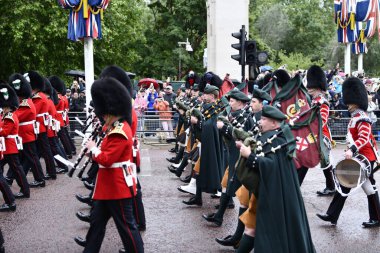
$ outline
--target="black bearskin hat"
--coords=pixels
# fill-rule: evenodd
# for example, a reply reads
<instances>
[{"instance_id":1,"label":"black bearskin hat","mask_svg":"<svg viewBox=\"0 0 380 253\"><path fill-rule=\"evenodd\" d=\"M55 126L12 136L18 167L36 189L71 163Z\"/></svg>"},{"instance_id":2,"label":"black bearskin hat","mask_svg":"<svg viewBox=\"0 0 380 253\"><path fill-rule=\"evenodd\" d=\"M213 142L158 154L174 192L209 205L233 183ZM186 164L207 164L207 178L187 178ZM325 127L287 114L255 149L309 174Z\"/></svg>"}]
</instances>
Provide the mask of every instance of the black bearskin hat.
<instances>
[{"instance_id":1,"label":"black bearskin hat","mask_svg":"<svg viewBox=\"0 0 380 253\"><path fill-rule=\"evenodd\" d=\"M367 91L364 85L360 79L355 77L351 77L346 79L343 83L342 94L343 92L343 101L345 105L354 104L364 111L367 111L368 105L368 98Z\"/></svg>"},{"instance_id":2,"label":"black bearskin hat","mask_svg":"<svg viewBox=\"0 0 380 253\"><path fill-rule=\"evenodd\" d=\"M313 65L308 69L306 77L307 81L307 88L315 88L323 90L321 91L326 91L327 89L327 81L326 76L323 70L319 66L315 65Z\"/></svg>"},{"instance_id":3,"label":"black bearskin hat","mask_svg":"<svg viewBox=\"0 0 380 253\"><path fill-rule=\"evenodd\" d=\"M100 78L111 77L115 78L117 80L122 84L125 86L131 96L133 93L133 86L129 77L125 71L121 68L115 65L110 65L112 66L107 66L107 67L103 69L100 75Z\"/></svg>"},{"instance_id":4,"label":"black bearskin hat","mask_svg":"<svg viewBox=\"0 0 380 253\"><path fill-rule=\"evenodd\" d=\"M1 84L0 85L0 106L1 108L8 107L12 109L12 110L16 110L19 106L19 99L14 89L9 86L8 84L3 83Z\"/></svg>"},{"instance_id":5,"label":"black bearskin hat","mask_svg":"<svg viewBox=\"0 0 380 253\"><path fill-rule=\"evenodd\" d=\"M42 90L41 91L45 93L47 95L51 97L52 97L52 93L53 89L51 84L49 80L48 79L44 77L43 79L44 81L44 89Z\"/></svg>"},{"instance_id":6,"label":"black bearskin hat","mask_svg":"<svg viewBox=\"0 0 380 253\"><path fill-rule=\"evenodd\" d=\"M268 84L272 77L272 73L269 73L267 74L262 78L257 81L258 88L261 89L266 85Z\"/></svg>"},{"instance_id":7,"label":"black bearskin hat","mask_svg":"<svg viewBox=\"0 0 380 253\"><path fill-rule=\"evenodd\" d=\"M18 97L25 98L30 98L32 94L32 89L29 82L26 79L23 75L18 73L13 73L9 78L9 84L15 91Z\"/></svg>"},{"instance_id":8,"label":"black bearskin hat","mask_svg":"<svg viewBox=\"0 0 380 253\"><path fill-rule=\"evenodd\" d=\"M107 114L117 116L121 116L126 119L130 125L132 121L131 117L132 109L132 103L130 95L126 88L119 81L114 78L106 77L107 78L102 78L94 82L91 88L91 92L92 100L94 104L95 112L97 116L102 117Z\"/></svg>"},{"instance_id":9,"label":"black bearskin hat","mask_svg":"<svg viewBox=\"0 0 380 253\"><path fill-rule=\"evenodd\" d=\"M64 96L66 93L66 87L62 79L61 79L57 76L50 76L48 79L50 82L52 86L57 92L58 93Z\"/></svg>"},{"instance_id":10,"label":"black bearskin hat","mask_svg":"<svg viewBox=\"0 0 380 253\"><path fill-rule=\"evenodd\" d=\"M52 93L51 94L50 99L53 101L54 105L58 105L59 101L58 95L55 89L52 89Z\"/></svg>"},{"instance_id":11,"label":"black bearskin hat","mask_svg":"<svg viewBox=\"0 0 380 253\"><path fill-rule=\"evenodd\" d=\"M218 88L220 88L223 82L220 77L212 72L206 72L202 77L200 83L199 88L201 92L204 92L204 88L205 88L207 84L209 84Z\"/></svg>"},{"instance_id":12,"label":"black bearskin hat","mask_svg":"<svg viewBox=\"0 0 380 253\"><path fill-rule=\"evenodd\" d=\"M185 82L185 86L187 89L192 88L193 85L195 84L199 84L201 82L201 78L193 71L190 71L188 75L186 77ZM193 79L194 80L192 84L191 85L190 79Z\"/></svg>"},{"instance_id":13,"label":"black bearskin hat","mask_svg":"<svg viewBox=\"0 0 380 253\"><path fill-rule=\"evenodd\" d=\"M287 71L282 69L277 69L279 70L274 71L272 77L272 81L276 80L278 85L281 87L283 87L286 83L290 81L290 76Z\"/></svg>"},{"instance_id":14,"label":"black bearskin hat","mask_svg":"<svg viewBox=\"0 0 380 253\"><path fill-rule=\"evenodd\" d=\"M33 90L42 91L44 90L44 80L43 78L38 72L34 71L29 71L25 77L30 83L31 86ZM28 79L29 77L29 81Z\"/></svg>"}]
</instances>

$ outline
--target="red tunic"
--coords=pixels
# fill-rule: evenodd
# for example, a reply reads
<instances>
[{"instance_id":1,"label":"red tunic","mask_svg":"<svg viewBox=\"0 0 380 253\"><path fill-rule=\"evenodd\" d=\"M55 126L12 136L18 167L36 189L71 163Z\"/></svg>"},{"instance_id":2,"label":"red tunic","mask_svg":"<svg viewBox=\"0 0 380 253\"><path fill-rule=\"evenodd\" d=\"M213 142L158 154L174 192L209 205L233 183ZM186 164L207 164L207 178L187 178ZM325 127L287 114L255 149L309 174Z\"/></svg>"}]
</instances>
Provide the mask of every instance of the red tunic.
<instances>
[{"instance_id":1,"label":"red tunic","mask_svg":"<svg viewBox=\"0 0 380 253\"><path fill-rule=\"evenodd\" d=\"M130 126L125 122L121 123L115 123L114 129L109 132L103 140L101 145L100 150L94 151L93 156L93 160L99 164L99 169L95 185L93 197L94 200L108 200L130 198L132 197L130 190L126 183L124 176L122 167L114 167L112 164L130 161L132 154L132 132ZM134 177L133 184L133 195L136 195L136 180Z\"/></svg>"},{"instance_id":2,"label":"red tunic","mask_svg":"<svg viewBox=\"0 0 380 253\"><path fill-rule=\"evenodd\" d=\"M365 112L361 110L356 110L352 115L352 117L348 125L348 137L349 147L353 147L354 151L356 149L359 153L363 155L371 162L376 160L375 152L377 152L377 145L375 140L371 131L371 120ZM352 138L350 138L350 133Z\"/></svg>"},{"instance_id":3,"label":"red tunic","mask_svg":"<svg viewBox=\"0 0 380 253\"><path fill-rule=\"evenodd\" d=\"M329 139L330 141L332 140L330 130L328 126L329 112L329 104L326 98L322 95L319 96L313 99L312 103L316 103L320 105L320 113L322 120L322 129L323 135Z\"/></svg>"},{"instance_id":4,"label":"red tunic","mask_svg":"<svg viewBox=\"0 0 380 253\"><path fill-rule=\"evenodd\" d=\"M27 143L32 142L36 140L36 136L34 130L34 123L36 119L36 109L32 101L32 99L28 98L30 99L23 99L20 103L19 107L15 112L19 120L19 135L22 139L22 143Z\"/></svg>"},{"instance_id":5,"label":"red tunic","mask_svg":"<svg viewBox=\"0 0 380 253\"><path fill-rule=\"evenodd\" d=\"M50 137L48 138L57 136L57 132L54 125L56 120L57 120L57 112L54 104L52 100L50 99L48 99L48 111L49 115L51 118L51 120L49 120L49 124L47 128L47 136Z\"/></svg>"},{"instance_id":6,"label":"red tunic","mask_svg":"<svg viewBox=\"0 0 380 253\"><path fill-rule=\"evenodd\" d=\"M62 98L64 101L64 108L66 112L66 115L65 126L69 125L69 119L68 115L69 109L69 102L67 97L66 96L62 96Z\"/></svg>"},{"instance_id":7,"label":"red tunic","mask_svg":"<svg viewBox=\"0 0 380 253\"><path fill-rule=\"evenodd\" d=\"M60 124L61 127L65 126L66 115L65 104L65 97L67 102L67 98L66 97L61 95L62 94L58 94L59 103L56 105L55 106L57 113L57 120L59 120Z\"/></svg>"},{"instance_id":8,"label":"red tunic","mask_svg":"<svg viewBox=\"0 0 380 253\"><path fill-rule=\"evenodd\" d=\"M19 153L14 136L18 135L19 125L19 121L16 114L14 113L9 112L3 116L0 131L0 137L4 137L5 139L5 147L6 149L3 154L5 155L8 154L15 154Z\"/></svg>"},{"instance_id":9,"label":"red tunic","mask_svg":"<svg viewBox=\"0 0 380 253\"><path fill-rule=\"evenodd\" d=\"M38 92L32 96L32 100L35 106L37 115L36 116L36 120L40 123L39 132L41 133L46 132L47 128L48 118L48 99L44 93L40 92Z\"/></svg>"},{"instance_id":10,"label":"red tunic","mask_svg":"<svg viewBox=\"0 0 380 253\"><path fill-rule=\"evenodd\" d=\"M133 108L132 110L132 125L131 123L132 136L135 136L137 131L137 127L138 119L136 111Z\"/></svg>"}]
</instances>

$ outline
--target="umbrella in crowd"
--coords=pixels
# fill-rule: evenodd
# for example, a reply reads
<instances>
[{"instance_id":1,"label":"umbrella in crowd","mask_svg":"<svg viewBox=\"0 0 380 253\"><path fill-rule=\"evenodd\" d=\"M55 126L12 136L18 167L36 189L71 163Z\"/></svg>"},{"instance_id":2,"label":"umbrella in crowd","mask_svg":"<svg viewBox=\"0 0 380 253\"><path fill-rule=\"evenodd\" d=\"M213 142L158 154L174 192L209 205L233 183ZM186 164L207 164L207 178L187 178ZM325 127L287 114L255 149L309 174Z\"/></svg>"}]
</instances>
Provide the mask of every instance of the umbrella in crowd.
<instances>
[{"instance_id":1,"label":"umbrella in crowd","mask_svg":"<svg viewBox=\"0 0 380 253\"><path fill-rule=\"evenodd\" d=\"M159 84L157 80L156 79L148 78L144 78L142 79L138 82L138 86L140 86L142 88L149 88L152 83L153 85L156 90L159 86Z\"/></svg>"},{"instance_id":2,"label":"umbrella in crowd","mask_svg":"<svg viewBox=\"0 0 380 253\"><path fill-rule=\"evenodd\" d=\"M85 78L85 72L80 70L68 70L70 71L66 71L65 74L65 75L72 76L76 78L80 77Z\"/></svg>"}]
</instances>

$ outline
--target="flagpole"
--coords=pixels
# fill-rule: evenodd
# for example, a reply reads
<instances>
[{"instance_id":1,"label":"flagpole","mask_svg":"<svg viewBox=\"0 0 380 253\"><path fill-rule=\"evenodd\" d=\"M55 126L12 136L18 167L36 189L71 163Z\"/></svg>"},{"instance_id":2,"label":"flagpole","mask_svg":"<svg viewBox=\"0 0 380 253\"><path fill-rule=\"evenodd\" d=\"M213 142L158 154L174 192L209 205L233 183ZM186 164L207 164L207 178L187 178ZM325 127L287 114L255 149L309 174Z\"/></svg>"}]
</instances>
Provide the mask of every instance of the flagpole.
<instances>
[{"instance_id":1,"label":"flagpole","mask_svg":"<svg viewBox=\"0 0 380 253\"><path fill-rule=\"evenodd\" d=\"M85 37L84 40L84 54L85 72L86 90L85 88L86 98L86 108L89 108L90 102L92 100L91 95L91 87L94 81L94 69L93 48L93 38L89 37Z\"/></svg>"},{"instance_id":2,"label":"flagpole","mask_svg":"<svg viewBox=\"0 0 380 253\"><path fill-rule=\"evenodd\" d=\"M358 55L358 72L360 73L364 73L363 67L363 63L364 55L365 54L361 53Z\"/></svg>"},{"instance_id":3,"label":"flagpole","mask_svg":"<svg viewBox=\"0 0 380 253\"><path fill-rule=\"evenodd\" d=\"M350 66L351 62L351 43L347 43L346 45L345 54L345 61L344 68L345 74L351 75L351 64Z\"/></svg>"}]
</instances>

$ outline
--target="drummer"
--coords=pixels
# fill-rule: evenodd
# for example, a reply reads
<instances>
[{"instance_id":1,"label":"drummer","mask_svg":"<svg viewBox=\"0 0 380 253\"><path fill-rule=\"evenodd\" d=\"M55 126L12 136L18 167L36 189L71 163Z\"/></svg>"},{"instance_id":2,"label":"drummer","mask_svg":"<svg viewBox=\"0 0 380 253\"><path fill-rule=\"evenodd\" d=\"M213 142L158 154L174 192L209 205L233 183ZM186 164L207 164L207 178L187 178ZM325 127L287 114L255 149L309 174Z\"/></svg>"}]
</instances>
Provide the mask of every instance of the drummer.
<instances>
[{"instance_id":1,"label":"drummer","mask_svg":"<svg viewBox=\"0 0 380 253\"><path fill-rule=\"evenodd\" d=\"M380 202L375 180L373 176L373 168L377 158L377 148L376 143L371 131L371 121L367 114L368 100L367 93L364 85L360 79L352 77L347 79L343 84L343 102L348 106L348 110L351 114L351 119L348 125L348 131L347 136L348 148L345 152L345 159L350 159L360 154L367 158L371 166L371 172L367 180L361 186L368 198L369 220L362 223L363 228L380 227ZM344 196L337 191L326 213L327 214L316 214L320 219L331 222L335 226L342 210L347 196L351 189L340 185L341 190Z\"/></svg>"}]
</instances>

